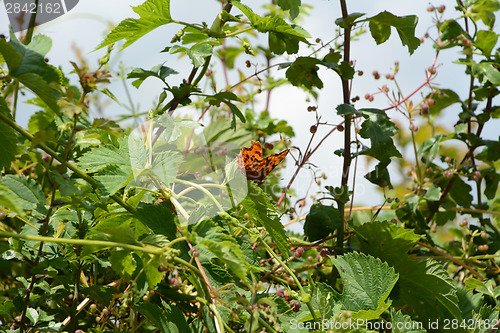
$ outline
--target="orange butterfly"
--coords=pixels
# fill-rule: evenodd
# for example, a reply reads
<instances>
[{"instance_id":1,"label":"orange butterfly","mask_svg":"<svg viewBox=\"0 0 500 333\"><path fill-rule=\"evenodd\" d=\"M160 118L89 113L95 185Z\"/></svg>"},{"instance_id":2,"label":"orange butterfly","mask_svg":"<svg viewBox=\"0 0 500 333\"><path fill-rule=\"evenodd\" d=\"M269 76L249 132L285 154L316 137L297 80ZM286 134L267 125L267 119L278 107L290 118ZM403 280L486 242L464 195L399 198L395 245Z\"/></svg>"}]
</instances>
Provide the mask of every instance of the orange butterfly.
<instances>
[{"instance_id":1,"label":"orange butterfly","mask_svg":"<svg viewBox=\"0 0 500 333\"><path fill-rule=\"evenodd\" d=\"M241 153L237 157L237 163L240 169L245 169L247 178L248 180L252 180L258 184L262 184L266 176L285 158L289 151L289 148L279 153L262 158L262 148L259 142L251 141L251 148L243 147Z\"/></svg>"}]
</instances>

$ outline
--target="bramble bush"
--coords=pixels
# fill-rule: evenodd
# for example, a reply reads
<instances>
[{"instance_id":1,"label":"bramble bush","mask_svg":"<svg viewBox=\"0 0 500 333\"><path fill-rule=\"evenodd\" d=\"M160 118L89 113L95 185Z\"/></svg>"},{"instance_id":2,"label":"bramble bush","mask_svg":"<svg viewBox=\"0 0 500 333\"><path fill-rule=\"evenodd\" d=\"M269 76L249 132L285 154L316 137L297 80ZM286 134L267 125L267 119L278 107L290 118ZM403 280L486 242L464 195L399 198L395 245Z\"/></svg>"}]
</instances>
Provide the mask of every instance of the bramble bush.
<instances>
[{"instance_id":1,"label":"bramble bush","mask_svg":"<svg viewBox=\"0 0 500 333\"><path fill-rule=\"evenodd\" d=\"M220 0L222 8L212 24L178 21L170 14L170 0L147 0L133 9L137 17L124 19L95 49L108 49L95 69L75 60L70 74L45 61L52 39L31 29L0 38L0 254L0 320L2 332L359 332L370 331L415 332L496 332L500 326L499 249L499 141L485 138L483 128L495 125L500 109L494 102L500 82L500 54L494 18L500 7L498 0L457 0L455 8L428 6L436 27L421 39L414 33L419 18L382 11L375 15L349 12L347 0L339 0L342 13L334 13L336 26L329 41L314 38L294 21L306 13L300 0L272 1L263 17L238 0ZM167 24L181 27L177 34L163 41L165 54L182 54L192 62L191 72L177 85L175 62L128 70L124 79L138 89L145 80L159 80L163 86L153 107L146 112L126 112L114 120L89 116L101 93L119 102L106 85L121 73L109 64L113 57L156 28ZM371 72L374 78L385 82L375 94L368 92L362 98L373 103L373 108L359 108L361 97L350 94L355 84L369 77L370 69L356 68L356 56L350 48L360 34L369 33L379 45L387 41L392 33L401 41L401 49L411 54L426 40L435 47L435 59L411 93L401 91L398 84L398 62L391 73ZM339 120L335 123L322 121L322 107L311 105L306 112L316 113L317 124L302 130L311 132L308 147L293 147L294 132L285 119L273 119L267 110L254 110L257 100L267 105L274 89L290 84L303 89L313 101L324 93L323 70L331 71L342 84L342 100L334 106ZM322 165L311 165L310 159L331 134L339 132L345 137L330 160L341 161L342 173L339 185L322 178L324 190L310 198L295 199L293 189L298 174L308 168L321 172ZM280 184L279 165L260 185L246 180L237 161L241 147L249 147L251 141L261 141L265 156L290 148L287 162L296 172ZM452 75L440 67L439 54L453 49L470 87L466 93L435 84L437 74ZM363 175L385 198L376 208L359 206L354 189L358 160L376 162L373 170ZM16 122L23 96L32 96L25 101L37 108L25 128ZM290 217L289 224L304 221L302 235L285 230L281 217ZM238 72L241 81L232 84L219 78ZM246 78L237 66L243 64L256 72ZM279 67L287 78L271 76L270 68ZM391 106L384 109L375 107L384 95ZM308 56L297 56L300 47L312 50ZM455 19L444 19L443 12L454 12ZM301 207L310 207L307 216L300 216ZM133 129L142 117L148 121Z\"/></svg>"}]
</instances>

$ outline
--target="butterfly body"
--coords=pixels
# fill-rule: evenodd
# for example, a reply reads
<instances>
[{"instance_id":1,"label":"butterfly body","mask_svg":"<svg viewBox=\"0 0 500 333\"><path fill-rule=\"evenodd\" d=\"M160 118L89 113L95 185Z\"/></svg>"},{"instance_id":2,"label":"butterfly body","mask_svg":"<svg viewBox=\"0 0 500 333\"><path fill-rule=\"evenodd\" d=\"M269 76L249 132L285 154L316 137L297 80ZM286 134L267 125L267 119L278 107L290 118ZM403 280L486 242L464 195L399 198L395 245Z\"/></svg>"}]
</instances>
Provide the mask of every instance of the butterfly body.
<instances>
[{"instance_id":1,"label":"butterfly body","mask_svg":"<svg viewBox=\"0 0 500 333\"><path fill-rule=\"evenodd\" d=\"M288 153L288 149L276 154L270 155L262 159L262 148L259 142L251 141L251 148L243 147L241 153L237 157L238 166L242 169L244 168L246 173L247 179L255 182L261 185L264 181L264 178L285 158Z\"/></svg>"}]
</instances>

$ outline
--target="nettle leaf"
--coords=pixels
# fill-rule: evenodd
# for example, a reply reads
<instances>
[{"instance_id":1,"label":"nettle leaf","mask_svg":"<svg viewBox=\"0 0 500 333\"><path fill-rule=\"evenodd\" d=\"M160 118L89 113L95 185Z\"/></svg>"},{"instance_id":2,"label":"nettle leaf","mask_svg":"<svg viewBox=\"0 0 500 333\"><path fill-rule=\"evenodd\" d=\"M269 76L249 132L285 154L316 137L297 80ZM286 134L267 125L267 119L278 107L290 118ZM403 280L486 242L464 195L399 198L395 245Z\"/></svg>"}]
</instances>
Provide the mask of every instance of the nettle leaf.
<instances>
[{"instance_id":1,"label":"nettle leaf","mask_svg":"<svg viewBox=\"0 0 500 333\"><path fill-rule=\"evenodd\" d=\"M110 165L99 171L94 177L98 183L100 188L103 192L104 195L112 195L117 192L121 188L126 186L133 178L132 171L129 164L128 168L125 166L121 167L116 165Z\"/></svg>"},{"instance_id":2,"label":"nettle leaf","mask_svg":"<svg viewBox=\"0 0 500 333\"><path fill-rule=\"evenodd\" d=\"M392 137L398 132L398 128L393 122L389 120L386 114L382 110L376 109L359 109L358 113L362 114L365 119L361 127L360 136L366 139L370 139L371 147L363 152L362 154L374 157L380 161L390 159L390 157L401 157L400 153L395 146Z\"/></svg>"},{"instance_id":3,"label":"nettle leaf","mask_svg":"<svg viewBox=\"0 0 500 333\"><path fill-rule=\"evenodd\" d=\"M377 44L384 43L390 36L391 32L390 27L394 27L397 31L403 45L407 45L410 55L420 46L420 40L415 35L415 29L418 22L418 16L413 15L398 17L389 12L385 11L362 21L368 21L371 34Z\"/></svg>"},{"instance_id":4,"label":"nettle leaf","mask_svg":"<svg viewBox=\"0 0 500 333\"><path fill-rule=\"evenodd\" d=\"M108 34L104 40L97 46L96 50L100 49L108 45L113 44L121 40L125 39L125 43L121 49L122 50L129 46L142 37L153 30L161 26L172 22L172 19L170 15L170 0L147 0L142 4L131 9L141 17L138 19L129 18L124 20Z\"/></svg>"},{"instance_id":5,"label":"nettle leaf","mask_svg":"<svg viewBox=\"0 0 500 333\"><path fill-rule=\"evenodd\" d=\"M301 0L278 0L276 4L284 10L289 10L290 16L292 20L296 18L299 14L300 12Z\"/></svg>"},{"instance_id":6,"label":"nettle leaf","mask_svg":"<svg viewBox=\"0 0 500 333\"><path fill-rule=\"evenodd\" d=\"M299 57L292 63L286 72L286 76L292 85L297 86L303 86L308 89L312 89L314 87L323 88L323 83L319 77L317 73L319 69L318 64L323 64L322 61L315 58L309 57Z\"/></svg>"},{"instance_id":7,"label":"nettle leaf","mask_svg":"<svg viewBox=\"0 0 500 333\"><path fill-rule=\"evenodd\" d=\"M131 71L127 76L128 79L137 79L132 82L133 87L139 88L142 83L149 77L155 77L161 79L165 84L165 78L169 76L169 75L178 74L178 72L162 64L153 67L149 70L145 70L141 68L136 68Z\"/></svg>"},{"instance_id":8,"label":"nettle leaf","mask_svg":"<svg viewBox=\"0 0 500 333\"><path fill-rule=\"evenodd\" d=\"M392 298L396 305L400 306L407 305L411 306L422 322L439 318L439 311L436 311L436 306L443 306L452 314L454 318L461 319L461 313L458 304L458 298L456 294L456 286L454 282L440 263L432 260L421 260L417 261L411 260L406 260L396 267L400 277L399 282L399 299Z\"/></svg>"},{"instance_id":9,"label":"nettle leaf","mask_svg":"<svg viewBox=\"0 0 500 333\"><path fill-rule=\"evenodd\" d=\"M388 297L388 296L398 280L398 275L393 268L379 259L360 253L349 253L335 258L331 257L333 263L337 269L344 287L342 295L335 294L338 301L342 303L344 310L354 311L367 310L378 310Z\"/></svg>"},{"instance_id":10,"label":"nettle leaf","mask_svg":"<svg viewBox=\"0 0 500 333\"><path fill-rule=\"evenodd\" d=\"M17 140L16 132L12 128L2 121L0 121L0 147L2 147L2 152L0 155L0 171L4 168L9 168L12 161L14 161L16 152ZM10 111L4 99L0 96L0 112L10 117Z\"/></svg>"},{"instance_id":11,"label":"nettle leaf","mask_svg":"<svg viewBox=\"0 0 500 333\"><path fill-rule=\"evenodd\" d=\"M285 259L289 257L290 243L276 210L276 206L271 201L269 197L256 185L252 182L249 182L248 195L242 202L243 210L248 214L250 219L263 226L276 244L280 252Z\"/></svg>"},{"instance_id":12,"label":"nettle leaf","mask_svg":"<svg viewBox=\"0 0 500 333\"><path fill-rule=\"evenodd\" d=\"M262 17L256 14L247 6L238 1L232 1L231 3L236 7L242 11L244 15L248 18L252 26L260 32L264 33L268 33L270 51L276 54L283 54L285 51L289 54L294 54L298 52L300 42L308 43L305 38L309 38L310 36L305 30L298 26L288 24L284 19L277 15L273 15Z\"/></svg>"},{"instance_id":13,"label":"nettle leaf","mask_svg":"<svg viewBox=\"0 0 500 333\"><path fill-rule=\"evenodd\" d=\"M414 233L413 229L405 229L385 221L383 222L378 222L366 223L360 226L353 228L360 240L360 248L363 252L387 262L392 266L394 266L399 262L404 259L406 255L420 239L420 236Z\"/></svg>"},{"instance_id":14,"label":"nettle leaf","mask_svg":"<svg viewBox=\"0 0 500 333\"><path fill-rule=\"evenodd\" d=\"M44 48L43 53L47 46L45 42L39 42L31 49L18 41L14 33L11 32L9 43L3 39L0 40L0 51L8 66L10 75L24 85L44 101L48 106L54 110L58 110L57 99L59 95L57 91L51 88L48 84L53 83L59 84L62 79L62 75L60 71L54 67L46 63L43 55L34 51Z\"/></svg>"},{"instance_id":15,"label":"nettle leaf","mask_svg":"<svg viewBox=\"0 0 500 333\"><path fill-rule=\"evenodd\" d=\"M488 56L490 55L498 40L498 36L495 32L491 31L483 30L479 30L481 31L478 31L476 36L476 40L473 44L482 51L484 55Z\"/></svg>"},{"instance_id":16,"label":"nettle leaf","mask_svg":"<svg viewBox=\"0 0 500 333\"><path fill-rule=\"evenodd\" d=\"M306 216L306 220L304 224L304 233L308 240L312 242L322 239L326 237L335 230L341 225L341 214L339 210L331 206L327 206L318 203L311 206L309 214Z\"/></svg>"}]
</instances>

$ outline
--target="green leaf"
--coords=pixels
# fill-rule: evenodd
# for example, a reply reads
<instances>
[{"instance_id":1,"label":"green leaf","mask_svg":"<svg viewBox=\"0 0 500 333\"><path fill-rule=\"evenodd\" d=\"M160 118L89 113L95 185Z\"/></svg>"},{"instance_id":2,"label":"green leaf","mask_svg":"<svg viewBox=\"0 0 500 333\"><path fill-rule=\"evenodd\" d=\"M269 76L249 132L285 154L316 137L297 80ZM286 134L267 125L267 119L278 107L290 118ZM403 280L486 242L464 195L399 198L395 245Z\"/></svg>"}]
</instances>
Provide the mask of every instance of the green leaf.
<instances>
[{"instance_id":1,"label":"green leaf","mask_svg":"<svg viewBox=\"0 0 500 333\"><path fill-rule=\"evenodd\" d=\"M111 195L115 194L118 190L127 185L133 178L132 171L129 165L128 167L125 166L121 167L116 165L109 165L103 169L98 172L94 177L98 184L104 195Z\"/></svg>"},{"instance_id":2,"label":"green leaf","mask_svg":"<svg viewBox=\"0 0 500 333\"><path fill-rule=\"evenodd\" d=\"M398 279L398 275L393 268L380 260L361 253L349 253L335 258L331 257L333 263L337 269L344 287L342 295L336 294L338 301L342 303L344 310L354 311L379 309L379 305L387 299Z\"/></svg>"},{"instance_id":3,"label":"green leaf","mask_svg":"<svg viewBox=\"0 0 500 333\"><path fill-rule=\"evenodd\" d=\"M407 45L410 55L420 46L420 42L419 38L415 37L415 30L418 20L417 16L413 15L398 17L389 12L385 11L375 16L368 18L362 21L368 21L371 34L378 45L386 41L390 36L390 27L394 27L397 31L403 45Z\"/></svg>"},{"instance_id":4,"label":"green leaf","mask_svg":"<svg viewBox=\"0 0 500 333\"><path fill-rule=\"evenodd\" d=\"M38 322L39 316L38 312L33 308L29 307L28 307L26 311L26 317L33 323L31 324L35 324Z\"/></svg>"},{"instance_id":5,"label":"green leaf","mask_svg":"<svg viewBox=\"0 0 500 333\"><path fill-rule=\"evenodd\" d=\"M157 204L155 205L145 205L138 208L134 215L138 219L148 227L156 234L160 234L165 236L171 241L175 239L177 230L174 218L175 216L172 211L171 208L162 204Z\"/></svg>"},{"instance_id":6,"label":"green leaf","mask_svg":"<svg viewBox=\"0 0 500 333\"><path fill-rule=\"evenodd\" d=\"M300 12L301 0L278 0L276 4L284 10L289 10L290 16L292 20L296 18L299 14Z\"/></svg>"},{"instance_id":7,"label":"green leaf","mask_svg":"<svg viewBox=\"0 0 500 333\"><path fill-rule=\"evenodd\" d=\"M34 210L38 211L42 215L47 212L45 205L45 196L42 190L41 185L32 179L28 179L23 176L19 177L12 175L4 175L0 180L0 184L6 187L15 194L15 200L20 203L20 204L24 210Z\"/></svg>"},{"instance_id":8,"label":"green leaf","mask_svg":"<svg viewBox=\"0 0 500 333\"><path fill-rule=\"evenodd\" d=\"M408 260L397 265L397 271L400 277L399 284L399 299L393 299L396 306L408 305L412 307L417 315L420 317L422 322L426 322L429 320L436 320L439 316L439 312L435 310L438 305L442 306L450 312L455 319L461 319L461 314L458 305L458 298L456 294L456 286L454 282L440 263L430 260L420 260L418 261Z\"/></svg>"},{"instance_id":9,"label":"green leaf","mask_svg":"<svg viewBox=\"0 0 500 333\"><path fill-rule=\"evenodd\" d=\"M18 199L17 201L16 194L12 191L6 186L1 184L0 185L0 206L1 206L17 214L18 215L23 216L25 215L23 209L22 205Z\"/></svg>"},{"instance_id":10,"label":"green leaf","mask_svg":"<svg viewBox=\"0 0 500 333\"><path fill-rule=\"evenodd\" d=\"M276 206L271 201L269 197L258 187L251 182L249 182L248 195L242 202L243 210L248 214L250 219L263 226L276 244L280 252L285 259L289 257L289 240L281 223L276 211Z\"/></svg>"},{"instance_id":11,"label":"green leaf","mask_svg":"<svg viewBox=\"0 0 500 333\"><path fill-rule=\"evenodd\" d=\"M57 99L58 93L48 85L53 82L59 84L63 78L61 72L54 67L45 62L43 55L36 52L43 48L42 52L47 48L46 41L42 41L40 36L32 50L18 41L14 33L11 32L9 43L3 39L0 40L0 51L8 66L10 75L31 90L45 102L48 106L54 110L58 110Z\"/></svg>"},{"instance_id":12,"label":"green leaf","mask_svg":"<svg viewBox=\"0 0 500 333\"><path fill-rule=\"evenodd\" d=\"M376 165L374 170L364 175L364 178L371 182L372 183L384 188L387 187L390 189L394 188L393 187L390 179L390 175L388 170L387 167L389 165L390 161L391 160L387 159L383 161Z\"/></svg>"},{"instance_id":13,"label":"green leaf","mask_svg":"<svg viewBox=\"0 0 500 333\"><path fill-rule=\"evenodd\" d=\"M491 26L495 19L495 15L494 13L500 9L500 3L495 0L479 0L471 3L467 15L468 16L475 20L481 19L486 26Z\"/></svg>"},{"instance_id":14,"label":"green leaf","mask_svg":"<svg viewBox=\"0 0 500 333\"><path fill-rule=\"evenodd\" d=\"M124 20L108 34L104 40L97 46L96 50L117 42L123 39L126 40L121 50L122 50L129 46L142 37L153 30L161 26L172 22L172 19L170 15L170 0L147 0L142 4L132 8L135 13L139 15L139 19L128 18Z\"/></svg>"},{"instance_id":15,"label":"green leaf","mask_svg":"<svg viewBox=\"0 0 500 333\"><path fill-rule=\"evenodd\" d=\"M211 56L213 53L213 46L208 43L205 42L196 44L189 48L179 45L175 45L169 49L170 54L180 53L181 52L186 54L190 58L192 62L195 67L199 67L203 66L205 62L205 58Z\"/></svg>"},{"instance_id":16,"label":"green leaf","mask_svg":"<svg viewBox=\"0 0 500 333\"><path fill-rule=\"evenodd\" d=\"M357 111L352 105L348 104L341 104L336 107L337 113L339 115L346 115L350 114L351 115L357 113Z\"/></svg>"},{"instance_id":17,"label":"green leaf","mask_svg":"<svg viewBox=\"0 0 500 333\"><path fill-rule=\"evenodd\" d=\"M131 278L137 266L135 260L132 255L131 251L117 248L112 250L109 259L112 269L119 275L127 279Z\"/></svg>"},{"instance_id":18,"label":"green leaf","mask_svg":"<svg viewBox=\"0 0 500 333\"><path fill-rule=\"evenodd\" d=\"M127 76L128 79L137 79L132 82L133 87L139 88L142 83L149 77L156 77L165 82L165 78L169 76L169 75L178 74L178 72L166 66L160 64L153 67L149 70L145 70L141 68L136 68L131 71Z\"/></svg>"},{"instance_id":19,"label":"green leaf","mask_svg":"<svg viewBox=\"0 0 500 333\"><path fill-rule=\"evenodd\" d=\"M472 202L473 198L471 194L472 189L470 185L464 182L460 177L456 177L454 182L451 187L449 194L454 201L459 205L466 208L470 206Z\"/></svg>"},{"instance_id":20,"label":"green leaf","mask_svg":"<svg viewBox=\"0 0 500 333\"><path fill-rule=\"evenodd\" d=\"M491 332L497 329L493 328L498 321L499 317L499 313L497 308L493 308L487 305L483 305L479 312L475 313L472 319L472 323L478 323L474 329L474 333L493 333Z\"/></svg>"},{"instance_id":21,"label":"green leaf","mask_svg":"<svg viewBox=\"0 0 500 333\"><path fill-rule=\"evenodd\" d=\"M480 82L484 84L487 80L495 85L500 85L500 71L494 67L495 63L481 62L481 63L472 65L472 72L474 76L478 78Z\"/></svg>"},{"instance_id":22,"label":"green leaf","mask_svg":"<svg viewBox=\"0 0 500 333\"><path fill-rule=\"evenodd\" d=\"M440 199L441 195L441 188L437 186L433 183L431 183L425 193L424 198L427 200L433 201L437 201Z\"/></svg>"},{"instance_id":23,"label":"green leaf","mask_svg":"<svg viewBox=\"0 0 500 333\"><path fill-rule=\"evenodd\" d=\"M292 85L297 86L303 86L308 89L312 89L314 87L323 88L323 83L319 77L317 73L319 69L318 64L322 64L322 61L315 58L309 57L299 57L292 63L286 72L286 76Z\"/></svg>"},{"instance_id":24,"label":"green leaf","mask_svg":"<svg viewBox=\"0 0 500 333\"><path fill-rule=\"evenodd\" d=\"M391 317L392 329L392 333L425 333L427 332L423 327L422 323L417 321L413 321L410 316L402 313L400 309L396 312L392 307L390 313Z\"/></svg>"},{"instance_id":25,"label":"green leaf","mask_svg":"<svg viewBox=\"0 0 500 333\"><path fill-rule=\"evenodd\" d=\"M49 37L45 35L41 34L38 34L33 37L31 41L27 46L27 48L45 57L52 47L52 39Z\"/></svg>"},{"instance_id":26,"label":"green leaf","mask_svg":"<svg viewBox=\"0 0 500 333\"><path fill-rule=\"evenodd\" d=\"M458 36L469 36L466 31L462 28L460 24L454 20L445 20L439 27L440 32L442 33L442 40L447 43L443 43L446 47L451 47L455 45L459 39Z\"/></svg>"},{"instance_id":27,"label":"green leaf","mask_svg":"<svg viewBox=\"0 0 500 333\"><path fill-rule=\"evenodd\" d=\"M273 15L262 17L256 14L247 6L238 1L231 1L232 5L240 9L249 20L252 26L260 32L264 33L269 32L269 46L271 51L276 54L283 54L285 51L289 54L294 54L298 52L300 42L307 43L306 38L310 37L308 33L300 27L293 25L289 25L284 19L277 15Z\"/></svg>"},{"instance_id":28,"label":"green leaf","mask_svg":"<svg viewBox=\"0 0 500 333\"><path fill-rule=\"evenodd\" d=\"M0 155L0 171L4 168L8 169L11 163L15 158L17 142L17 137L15 132L12 128L2 121L0 121L0 145L2 152ZM0 96L0 112L10 117L10 111L4 99Z\"/></svg>"},{"instance_id":29,"label":"green leaf","mask_svg":"<svg viewBox=\"0 0 500 333\"><path fill-rule=\"evenodd\" d=\"M353 228L360 240L360 248L363 252L386 261L392 266L396 266L401 260L405 260L405 256L414 245L420 240L420 236L414 233L413 229L405 229L388 222L374 222L370 223L366 223L360 226Z\"/></svg>"},{"instance_id":30,"label":"green leaf","mask_svg":"<svg viewBox=\"0 0 500 333\"><path fill-rule=\"evenodd\" d=\"M182 128L196 128L201 127L199 123L190 119L175 119L167 113L157 118L158 123L165 128L163 136L167 143L176 141L180 137L182 133Z\"/></svg>"},{"instance_id":31,"label":"green leaf","mask_svg":"<svg viewBox=\"0 0 500 333\"><path fill-rule=\"evenodd\" d=\"M390 158L391 157L401 157L400 153L395 146L391 136L394 136L398 132L398 128L393 122L389 120L385 112L378 109L359 109L357 113L361 113L366 120L362 124L360 132L361 138L370 139L371 144L371 148L364 150L362 154L374 157L381 162Z\"/></svg>"},{"instance_id":32,"label":"green leaf","mask_svg":"<svg viewBox=\"0 0 500 333\"><path fill-rule=\"evenodd\" d=\"M331 206L327 206L317 203L311 206L309 214L306 216L306 220L304 224L304 233L308 240L313 242L322 239L326 237L335 230L341 225L341 214L339 210Z\"/></svg>"},{"instance_id":33,"label":"green leaf","mask_svg":"<svg viewBox=\"0 0 500 333\"><path fill-rule=\"evenodd\" d=\"M429 106L429 113L434 116L439 114L441 110L442 110L456 103L460 103L461 101L459 96L453 91L449 89L435 89L435 93L431 95L427 95L426 98L432 98L435 102L435 104Z\"/></svg>"},{"instance_id":34,"label":"green leaf","mask_svg":"<svg viewBox=\"0 0 500 333\"><path fill-rule=\"evenodd\" d=\"M191 332L183 313L179 308L175 306L171 306L163 302L162 301L163 309L157 305L149 302L144 302L135 308L143 315L152 323L153 323L158 330L163 333L172 333Z\"/></svg>"},{"instance_id":35,"label":"green leaf","mask_svg":"<svg viewBox=\"0 0 500 333\"><path fill-rule=\"evenodd\" d=\"M480 293L475 293L471 290L467 290L462 287L457 287L457 296L459 300L459 305L463 320L468 320L473 318L474 312L478 313L484 303L484 296Z\"/></svg>"},{"instance_id":36,"label":"green leaf","mask_svg":"<svg viewBox=\"0 0 500 333\"><path fill-rule=\"evenodd\" d=\"M419 147L417 152L418 156L421 156L422 161L426 163L426 165L430 165L436 157L439 152L439 148L442 140L444 139L444 135L438 135L434 137L423 141Z\"/></svg>"},{"instance_id":37,"label":"green leaf","mask_svg":"<svg viewBox=\"0 0 500 333\"><path fill-rule=\"evenodd\" d=\"M489 56L491 53L496 44L498 39L498 35L494 32L485 30L481 30L477 32L476 39L474 45L482 51L484 55Z\"/></svg>"},{"instance_id":38,"label":"green leaf","mask_svg":"<svg viewBox=\"0 0 500 333\"><path fill-rule=\"evenodd\" d=\"M248 280L247 279L248 265L244 258L242 251L238 244L228 240L224 241L215 241L211 239L203 239L199 244L203 246L211 252L226 265L226 266L235 276L244 281Z\"/></svg>"}]
</instances>

